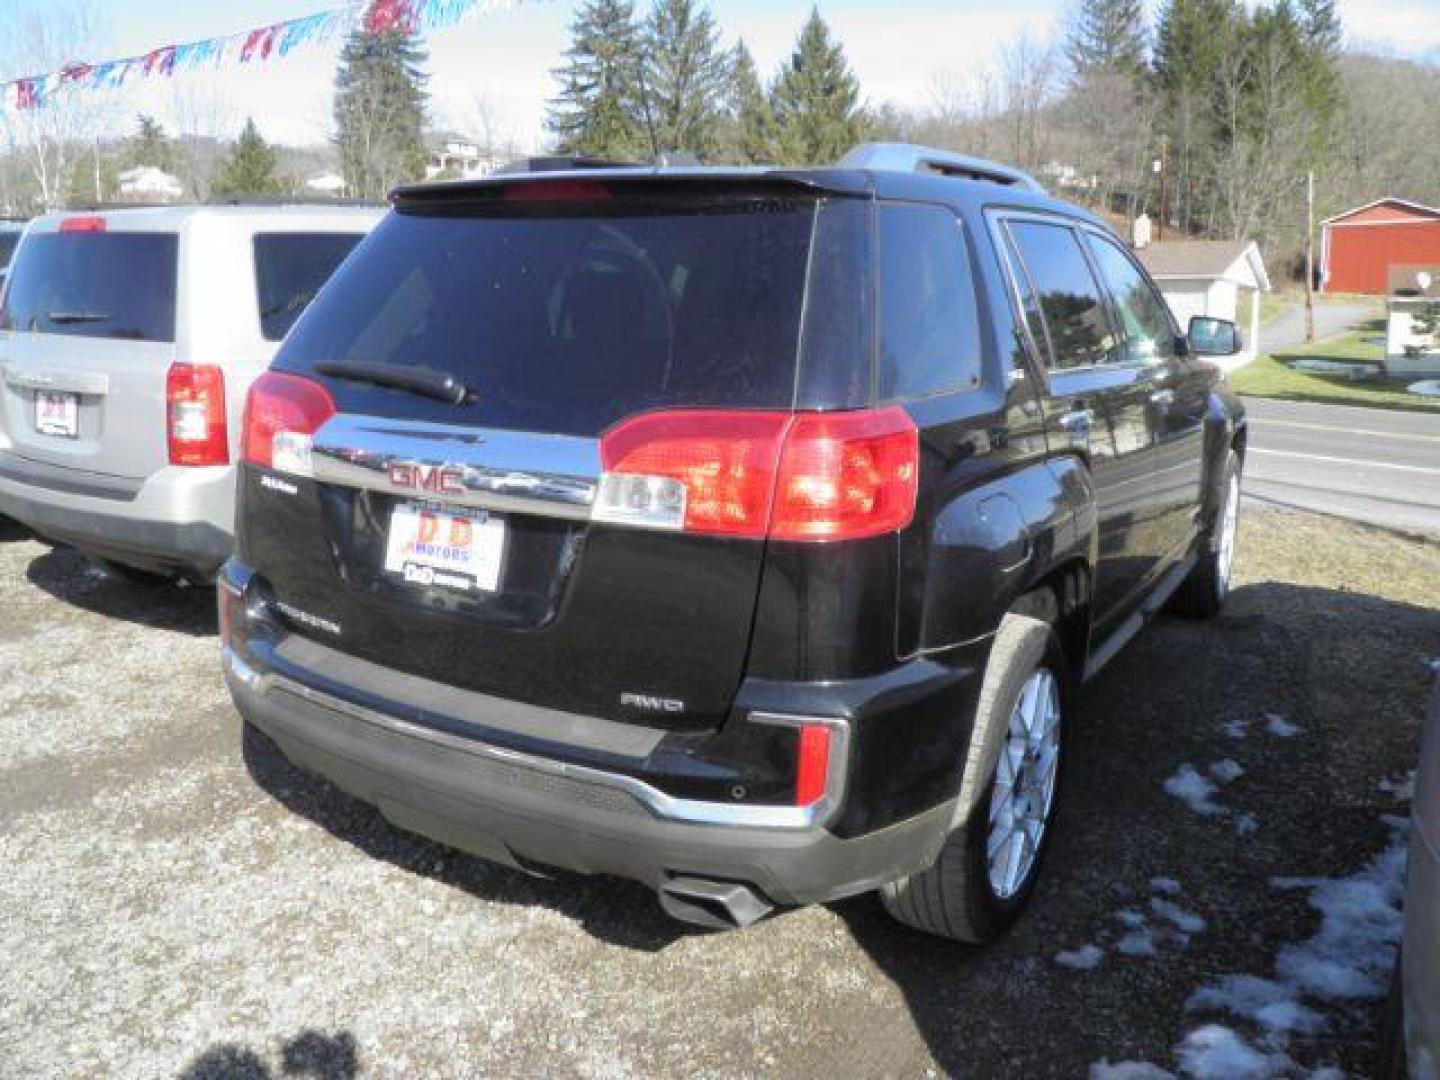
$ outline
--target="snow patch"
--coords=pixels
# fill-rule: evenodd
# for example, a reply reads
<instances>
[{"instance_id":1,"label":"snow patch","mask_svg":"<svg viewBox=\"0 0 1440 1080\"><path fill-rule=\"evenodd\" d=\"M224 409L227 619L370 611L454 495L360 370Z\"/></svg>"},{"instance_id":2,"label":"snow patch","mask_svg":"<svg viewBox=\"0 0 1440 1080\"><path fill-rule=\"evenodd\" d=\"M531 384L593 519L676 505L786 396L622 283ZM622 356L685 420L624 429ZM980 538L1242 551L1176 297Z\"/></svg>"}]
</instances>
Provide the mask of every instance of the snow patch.
<instances>
[{"instance_id":1,"label":"snow patch","mask_svg":"<svg viewBox=\"0 0 1440 1080\"><path fill-rule=\"evenodd\" d=\"M1087 944L1077 949L1062 951L1055 955L1054 960L1060 966L1079 971L1090 971L1098 967L1104 957L1104 951L1094 944Z\"/></svg>"},{"instance_id":2,"label":"snow patch","mask_svg":"<svg viewBox=\"0 0 1440 1080\"><path fill-rule=\"evenodd\" d=\"M1227 758L1212 764L1209 769L1210 775L1223 784L1229 784L1245 775L1245 769L1232 759Z\"/></svg>"},{"instance_id":3,"label":"snow patch","mask_svg":"<svg viewBox=\"0 0 1440 1080\"><path fill-rule=\"evenodd\" d=\"M1259 1051L1233 1030L1217 1024L1210 1024L1189 1033L1175 1051L1183 1073L1198 1080L1262 1080L1280 1073L1294 1064L1284 1053L1267 1054Z\"/></svg>"},{"instance_id":4,"label":"snow patch","mask_svg":"<svg viewBox=\"0 0 1440 1080\"><path fill-rule=\"evenodd\" d=\"M1154 957L1157 953L1155 937L1149 927L1145 926L1127 933L1116 945L1116 950L1127 956L1136 957Z\"/></svg>"},{"instance_id":5,"label":"snow patch","mask_svg":"<svg viewBox=\"0 0 1440 1080\"><path fill-rule=\"evenodd\" d=\"M1191 811L1201 816L1223 816L1226 812L1224 808L1214 801L1213 797L1218 789L1215 784L1198 773L1189 763L1181 765L1176 774L1164 781L1164 790L1169 794L1185 802Z\"/></svg>"},{"instance_id":6,"label":"snow patch","mask_svg":"<svg viewBox=\"0 0 1440 1080\"><path fill-rule=\"evenodd\" d=\"M1281 738L1291 738L1301 733L1301 729L1278 713L1267 713L1264 718L1267 732L1272 735Z\"/></svg>"},{"instance_id":7,"label":"snow patch","mask_svg":"<svg viewBox=\"0 0 1440 1080\"><path fill-rule=\"evenodd\" d=\"M1236 815L1234 819L1234 825L1239 835L1250 835L1259 829L1259 822L1253 813L1243 812Z\"/></svg>"},{"instance_id":8,"label":"snow patch","mask_svg":"<svg viewBox=\"0 0 1440 1080\"><path fill-rule=\"evenodd\" d=\"M1180 895L1182 889L1180 882L1175 878L1163 876L1159 876L1151 879L1150 883L1153 891L1157 893L1172 896Z\"/></svg>"},{"instance_id":9,"label":"snow patch","mask_svg":"<svg viewBox=\"0 0 1440 1080\"><path fill-rule=\"evenodd\" d=\"M1230 973L1194 992L1185 1004L1190 1011L1226 1013L1254 1025L1268 1054L1254 1048L1227 1028L1213 1024L1192 1033L1177 1051L1184 1071L1195 1076L1274 1076L1294 1067L1285 1052L1293 1035L1312 1035L1326 1030L1331 1022L1318 1006L1344 1009L1357 1003L1379 999L1385 994L1401 932L1407 833L1402 819L1386 816L1392 832L1390 845L1361 869L1345 878L1275 877L1270 884L1276 889L1309 890L1308 902L1321 916L1320 928L1305 941L1284 945L1276 955L1273 977ZM1314 1076L1334 1075L1323 1069Z\"/></svg>"},{"instance_id":10,"label":"snow patch","mask_svg":"<svg viewBox=\"0 0 1440 1080\"><path fill-rule=\"evenodd\" d=\"M1204 931L1207 926L1206 920L1169 900L1155 896L1150 902L1151 910L1159 917L1169 922L1185 935L1191 935Z\"/></svg>"},{"instance_id":11,"label":"snow patch","mask_svg":"<svg viewBox=\"0 0 1440 1080\"><path fill-rule=\"evenodd\" d=\"M1223 726L1226 736L1234 740L1243 740L1249 735L1249 721L1244 719L1233 719L1225 722Z\"/></svg>"},{"instance_id":12,"label":"snow patch","mask_svg":"<svg viewBox=\"0 0 1440 1080\"><path fill-rule=\"evenodd\" d=\"M1130 1061L1111 1064L1107 1058L1100 1062L1092 1064L1089 1068L1089 1080L1175 1080L1174 1074L1151 1063Z\"/></svg>"},{"instance_id":13,"label":"snow patch","mask_svg":"<svg viewBox=\"0 0 1440 1080\"><path fill-rule=\"evenodd\" d=\"M1413 801L1415 792L1416 776L1415 770L1411 770L1404 779L1396 781L1386 779L1381 781L1378 786L1381 791L1390 796L1397 802L1409 803Z\"/></svg>"}]
</instances>

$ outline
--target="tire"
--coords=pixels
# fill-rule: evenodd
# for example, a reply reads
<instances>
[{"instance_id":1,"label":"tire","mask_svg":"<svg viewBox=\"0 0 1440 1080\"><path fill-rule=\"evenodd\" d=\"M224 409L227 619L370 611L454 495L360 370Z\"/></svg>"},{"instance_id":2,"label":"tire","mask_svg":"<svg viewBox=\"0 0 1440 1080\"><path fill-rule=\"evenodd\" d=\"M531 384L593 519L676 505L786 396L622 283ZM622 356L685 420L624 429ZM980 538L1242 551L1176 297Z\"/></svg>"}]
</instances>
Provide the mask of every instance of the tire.
<instances>
[{"instance_id":1,"label":"tire","mask_svg":"<svg viewBox=\"0 0 1440 1080\"><path fill-rule=\"evenodd\" d=\"M1003 619L987 665L974 727L977 739L966 756L967 780L973 774L978 797L965 820L955 822L935 862L930 867L882 887L881 900L888 913L899 922L926 933L970 943L985 943L1001 935L1018 917L1034 889L1050 834L1058 798L1063 759L1066 663L1059 640L1049 622L1012 612ZM1013 831L1008 855L1021 857L1008 865L1001 856L993 866L987 849L992 838L992 811L999 810L1016 785L1002 778L1002 771L1012 776L1017 754L1022 759L1021 782L1049 777L1048 787L1033 786L1024 803L1036 807L1036 818L1019 841L1020 831ZM1034 688L1034 699L1045 705L1044 727L1054 732L1053 752L1031 759L1035 746L1012 730L1017 722L1024 731L1022 692ZM967 801L968 783L962 783L962 807ZM1004 827L996 817L995 828Z\"/></svg>"},{"instance_id":2,"label":"tire","mask_svg":"<svg viewBox=\"0 0 1440 1080\"><path fill-rule=\"evenodd\" d=\"M1229 594L1238 523L1241 481L1241 470L1239 460L1233 451L1228 451L1220 485L1219 507L1216 517L1202 539L1197 564L1172 597L1169 606L1175 613L1194 618L1212 618L1220 613Z\"/></svg>"}]
</instances>

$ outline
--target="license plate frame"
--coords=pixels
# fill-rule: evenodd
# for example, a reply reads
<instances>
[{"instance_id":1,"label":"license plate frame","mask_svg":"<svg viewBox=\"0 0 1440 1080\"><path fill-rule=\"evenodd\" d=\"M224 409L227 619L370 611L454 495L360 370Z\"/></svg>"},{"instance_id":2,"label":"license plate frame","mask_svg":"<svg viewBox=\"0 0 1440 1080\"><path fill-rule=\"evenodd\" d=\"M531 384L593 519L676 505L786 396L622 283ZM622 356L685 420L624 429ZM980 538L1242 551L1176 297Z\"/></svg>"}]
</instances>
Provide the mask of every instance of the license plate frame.
<instances>
[{"instance_id":1,"label":"license plate frame","mask_svg":"<svg viewBox=\"0 0 1440 1080\"><path fill-rule=\"evenodd\" d=\"M484 595L498 591L508 537L505 519L482 510L410 501L396 503L391 509L386 531L385 572L411 585Z\"/></svg>"},{"instance_id":2,"label":"license plate frame","mask_svg":"<svg viewBox=\"0 0 1440 1080\"><path fill-rule=\"evenodd\" d=\"M35 431L41 435L73 439L79 439L79 393L69 391L37 390L35 394L33 419Z\"/></svg>"}]
</instances>

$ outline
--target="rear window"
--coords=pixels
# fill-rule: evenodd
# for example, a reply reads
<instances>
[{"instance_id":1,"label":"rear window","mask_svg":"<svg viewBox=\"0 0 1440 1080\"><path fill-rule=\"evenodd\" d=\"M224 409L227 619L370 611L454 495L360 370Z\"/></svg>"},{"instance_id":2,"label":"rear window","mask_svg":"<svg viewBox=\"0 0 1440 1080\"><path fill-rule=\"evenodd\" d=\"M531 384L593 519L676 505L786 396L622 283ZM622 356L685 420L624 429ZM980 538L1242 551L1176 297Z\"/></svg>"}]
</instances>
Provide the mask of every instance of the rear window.
<instances>
[{"instance_id":1,"label":"rear window","mask_svg":"<svg viewBox=\"0 0 1440 1080\"><path fill-rule=\"evenodd\" d=\"M0 316L0 329L82 337L155 342L174 342L178 236L135 232L102 233L32 233L16 251Z\"/></svg>"},{"instance_id":2,"label":"rear window","mask_svg":"<svg viewBox=\"0 0 1440 1080\"><path fill-rule=\"evenodd\" d=\"M265 233L255 235L253 242L259 313L263 337L269 341L281 341L299 316L344 259L362 238L361 234L329 233Z\"/></svg>"},{"instance_id":3,"label":"rear window","mask_svg":"<svg viewBox=\"0 0 1440 1080\"><path fill-rule=\"evenodd\" d=\"M21 233L17 232L0 231L0 272L5 269L19 241Z\"/></svg>"},{"instance_id":4,"label":"rear window","mask_svg":"<svg viewBox=\"0 0 1440 1080\"><path fill-rule=\"evenodd\" d=\"M880 316L877 385L880 400L916 398L979 384L981 346L976 296L958 219L948 209L917 205L885 205L879 210L880 286Z\"/></svg>"},{"instance_id":5,"label":"rear window","mask_svg":"<svg viewBox=\"0 0 1440 1080\"><path fill-rule=\"evenodd\" d=\"M536 207L521 205L461 214L391 213L295 328L275 366L302 371L321 360L426 367L458 377L478 396L473 404L455 407L351 381L328 380L340 408L404 417L449 419L506 428L591 435L636 412L663 407L788 407L793 403L801 320L816 201L806 198L661 199L625 197L598 203Z\"/></svg>"}]
</instances>

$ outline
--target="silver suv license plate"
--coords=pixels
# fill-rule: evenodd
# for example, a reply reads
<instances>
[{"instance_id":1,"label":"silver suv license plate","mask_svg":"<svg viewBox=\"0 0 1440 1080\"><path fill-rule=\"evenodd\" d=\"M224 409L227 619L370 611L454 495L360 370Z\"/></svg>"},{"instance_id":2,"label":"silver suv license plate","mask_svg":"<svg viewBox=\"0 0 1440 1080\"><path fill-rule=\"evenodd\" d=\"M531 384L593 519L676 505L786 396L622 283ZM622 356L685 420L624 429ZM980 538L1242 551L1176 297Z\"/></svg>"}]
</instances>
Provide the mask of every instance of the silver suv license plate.
<instances>
[{"instance_id":1,"label":"silver suv license plate","mask_svg":"<svg viewBox=\"0 0 1440 1080\"><path fill-rule=\"evenodd\" d=\"M79 397L78 393L47 391L36 391L35 406L35 430L40 434L73 438L78 437L78 423Z\"/></svg>"}]
</instances>

